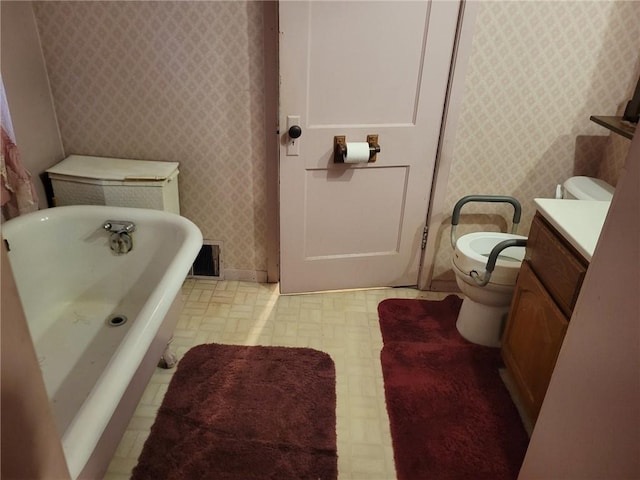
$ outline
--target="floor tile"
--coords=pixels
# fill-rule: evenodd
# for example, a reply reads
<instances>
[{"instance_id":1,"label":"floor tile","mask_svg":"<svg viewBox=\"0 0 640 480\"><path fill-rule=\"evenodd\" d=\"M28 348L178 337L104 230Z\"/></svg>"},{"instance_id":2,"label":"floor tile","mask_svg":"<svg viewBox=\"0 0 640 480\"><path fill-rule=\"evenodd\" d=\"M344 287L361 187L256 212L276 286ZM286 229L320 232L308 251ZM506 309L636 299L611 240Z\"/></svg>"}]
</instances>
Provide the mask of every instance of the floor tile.
<instances>
[{"instance_id":1,"label":"floor tile","mask_svg":"<svg viewBox=\"0 0 640 480\"><path fill-rule=\"evenodd\" d=\"M417 298L442 299L448 294L424 292L408 288L394 288L279 296L277 285L232 281L189 279L183 284L182 295L185 304L174 334L173 348L180 358L193 346L203 343L221 343L247 345L295 346L316 348L330 354L336 365L338 467L340 480L380 479L391 480L396 479L380 362L381 336L378 324L377 304L387 298ZM128 477L137 460L174 370L157 369L147 387L120 443L105 478L109 480L120 480Z\"/></svg>"}]
</instances>

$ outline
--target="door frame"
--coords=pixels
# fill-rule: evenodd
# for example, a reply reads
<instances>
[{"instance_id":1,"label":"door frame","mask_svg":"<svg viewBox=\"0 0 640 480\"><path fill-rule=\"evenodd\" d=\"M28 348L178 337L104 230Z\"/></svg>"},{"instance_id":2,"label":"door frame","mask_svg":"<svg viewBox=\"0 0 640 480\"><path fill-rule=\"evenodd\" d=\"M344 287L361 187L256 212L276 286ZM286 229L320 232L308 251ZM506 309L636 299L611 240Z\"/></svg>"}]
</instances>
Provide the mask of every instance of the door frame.
<instances>
[{"instance_id":1,"label":"door frame","mask_svg":"<svg viewBox=\"0 0 640 480\"><path fill-rule=\"evenodd\" d=\"M266 245L267 283L277 283L280 279L280 239L279 232L280 228L279 205L279 110L279 41L278 0L267 0L263 3L264 81L265 102L264 110L266 180Z\"/></svg>"},{"instance_id":2,"label":"door frame","mask_svg":"<svg viewBox=\"0 0 640 480\"><path fill-rule=\"evenodd\" d=\"M419 269L418 290L449 291L459 291L455 282L432 281L435 262L435 256L441 244L443 236L442 230L450 219L452 206L445 204L450 172L453 164L453 154L459 117L464 96L466 79L477 15L481 6L481 2L462 0L460 10L451 65L449 85L445 103L439 143L429 205L426 222L427 228L426 245L422 252L421 264Z\"/></svg>"}]
</instances>

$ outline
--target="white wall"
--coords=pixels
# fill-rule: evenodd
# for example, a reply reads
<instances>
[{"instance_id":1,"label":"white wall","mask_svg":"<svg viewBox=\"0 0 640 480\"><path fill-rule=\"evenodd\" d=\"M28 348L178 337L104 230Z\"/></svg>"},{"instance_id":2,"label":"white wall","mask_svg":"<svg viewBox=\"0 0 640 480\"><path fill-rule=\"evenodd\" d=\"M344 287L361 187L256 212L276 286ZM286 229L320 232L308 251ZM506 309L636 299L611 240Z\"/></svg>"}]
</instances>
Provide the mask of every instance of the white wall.
<instances>
[{"instance_id":1,"label":"white wall","mask_svg":"<svg viewBox=\"0 0 640 480\"><path fill-rule=\"evenodd\" d=\"M43 184L37 175L64 158L64 154L59 132L47 75L34 16L30 2L11 2L1 1L0 5L1 27L1 52L0 56L2 76L6 90L18 147L23 164L32 175L39 201L40 209L47 206Z\"/></svg>"},{"instance_id":2,"label":"white wall","mask_svg":"<svg viewBox=\"0 0 640 480\"><path fill-rule=\"evenodd\" d=\"M632 144L607 218L572 317L541 412L535 427L519 479L640 479L640 135L637 134Z\"/></svg>"}]
</instances>

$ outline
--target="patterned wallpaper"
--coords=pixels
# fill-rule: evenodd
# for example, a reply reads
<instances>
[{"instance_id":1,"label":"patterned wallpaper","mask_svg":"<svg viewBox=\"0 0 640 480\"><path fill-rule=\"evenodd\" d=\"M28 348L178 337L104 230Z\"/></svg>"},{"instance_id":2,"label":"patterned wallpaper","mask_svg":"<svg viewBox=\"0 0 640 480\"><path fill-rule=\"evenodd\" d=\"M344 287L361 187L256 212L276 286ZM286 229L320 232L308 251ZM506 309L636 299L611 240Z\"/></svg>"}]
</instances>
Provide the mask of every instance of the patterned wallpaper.
<instances>
[{"instance_id":1,"label":"patterned wallpaper","mask_svg":"<svg viewBox=\"0 0 640 480\"><path fill-rule=\"evenodd\" d=\"M263 70L263 8L260 2L198 2L170 1L166 2L35 2L34 8L65 152L101 156L180 162L179 187L182 213L200 227L206 239L223 241L225 268L266 271L266 226L265 219L266 181Z\"/></svg>"},{"instance_id":2,"label":"patterned wallpaper","mask_svg":"<svg viewBox=\"0 0 640 480\"><path fill-rule=\"evenodd\" d=\"M460 117L454 145L452 165L445 203L452 209L457 200L467 194L503 194L515 196L523 204L523 216L518 233L526 235L535 210L534 197L553 197L556 185L570 176L581 174L600 177L615 185L619 169L631 142L589 122L590 115L613 115L621 113L627 100L631 98L639 74L640 32L640 2L555 2L521 1L517 2L483 2L478 13ZM504 229L511 220L512 209L483 204L466 207L457 232ZM439 230L439 240L433 272L433 280L448 282L454 278L450 268L449 217ZM496 215L480 215L479 212L503 215L496 220Z\"/></svg>"},{"instance_id":3,"label":"patterned wallpaper","mask_svg":"<svg viewBox=\"0 0 640 480\"><path fill-rule=\"evenodd\" d=\"M34 7L65 151L72 153L180 162L181 210L201 228L205 238L223 241L226 268L266 270L265 212L266 182L263 73L263 16L261 2L169 2L35 2ZM523 202L524 214L520 231L525 234L534 212L533 197L553 195L555 185L573 174L590 174L614 183L629 142L608 136L607 131L587 120L591 114L615 114L629 97L637 79L640 44L640 2L601 1L591 2L484 2L480 5L446 199L451 208L457 199L469 193L513 194ZM448 225L442 225L438 234L441 239L435 258L434 279L451 281ZM495 216L464 216L459 231L505 227ZM509 210L485 206L482 210L510 217ZM476 207L464 211L479 212Z\"/></svg>"}]
</instances>

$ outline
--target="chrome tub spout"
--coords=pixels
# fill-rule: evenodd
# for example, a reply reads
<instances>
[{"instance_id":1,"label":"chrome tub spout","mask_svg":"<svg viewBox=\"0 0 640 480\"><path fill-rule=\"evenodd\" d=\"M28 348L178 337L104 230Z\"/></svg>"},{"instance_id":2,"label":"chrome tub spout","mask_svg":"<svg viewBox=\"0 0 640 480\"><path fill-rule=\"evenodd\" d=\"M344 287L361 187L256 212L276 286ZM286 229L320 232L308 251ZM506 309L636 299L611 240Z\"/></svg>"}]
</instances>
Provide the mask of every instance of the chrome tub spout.
<instances>
[{"instance_id":1,"label":"chrome tub spout","mask_svg":"<svg viewBox=\"0 0 640 480\"><path fill-rule=\"evenodd\" d=\"M133 242L131 234L135 231L136 227L134 223L129 221L111 220L107 220L101 227L111 233L109 243L111 250L118 255L126 254L133 249Z\"/></svg>"}]
</instances>

